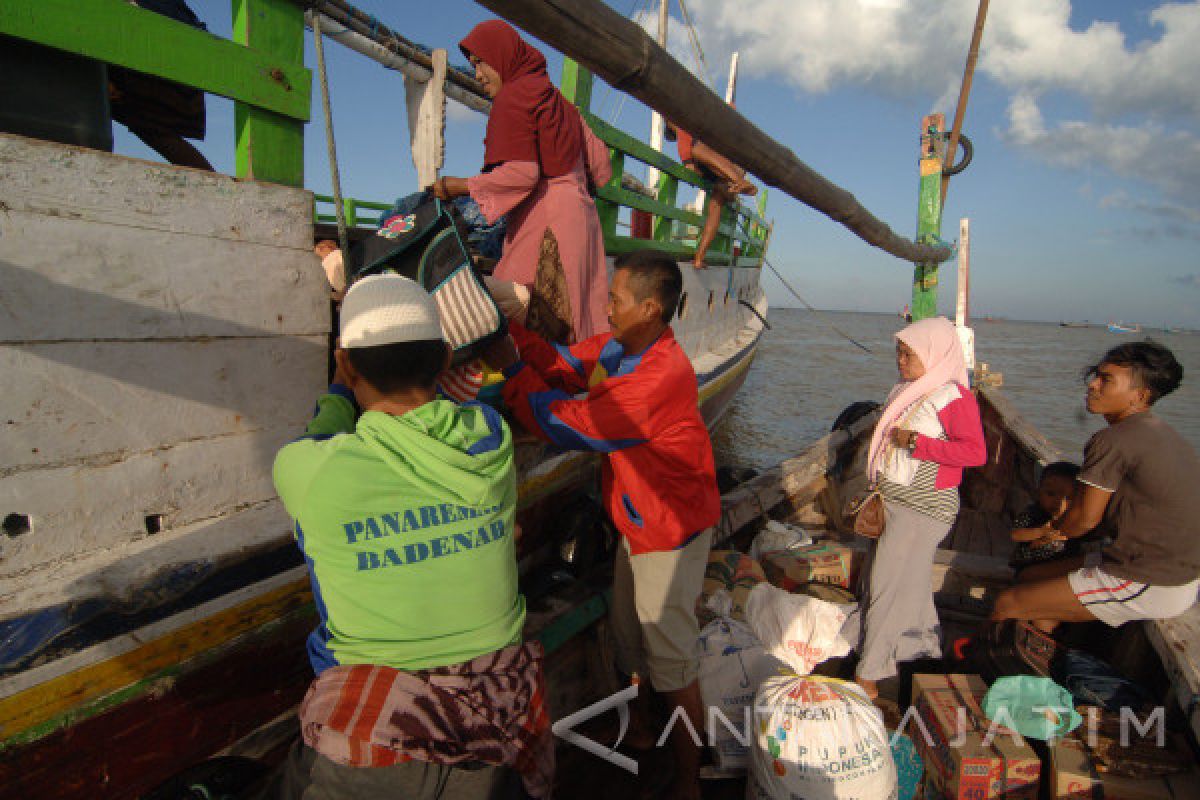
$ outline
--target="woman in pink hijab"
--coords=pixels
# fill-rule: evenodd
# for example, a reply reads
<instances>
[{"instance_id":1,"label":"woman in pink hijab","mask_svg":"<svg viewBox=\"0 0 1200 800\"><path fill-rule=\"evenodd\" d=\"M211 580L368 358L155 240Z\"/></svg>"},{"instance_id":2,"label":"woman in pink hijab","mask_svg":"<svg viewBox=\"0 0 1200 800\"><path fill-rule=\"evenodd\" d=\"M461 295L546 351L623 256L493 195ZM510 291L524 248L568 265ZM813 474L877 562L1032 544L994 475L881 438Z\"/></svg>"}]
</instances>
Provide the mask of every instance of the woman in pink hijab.
<instances>
[{"instance_id":1,"label":"woman in pink hijab","mask_svg":"<svg viewBox=\"0 0 1200 800\"><path fill-rule=\"evenodd\" d=\"M867 581L859 592L864 621L856 680L872 698L877 696L876 681L898 674L897 662L941 655L939 623L932 597L932 566L936 548L952 526L959 509L958 491L964 468L982 465L987 457L978 406L969 388L961 343L953 324L940 316L913 323L895 335L897 365L901 380L891 390L871 439L867 469L868 481L878 489L885 500L885 532L874 545L864 569Z\"/></svg>"}]
</instances>

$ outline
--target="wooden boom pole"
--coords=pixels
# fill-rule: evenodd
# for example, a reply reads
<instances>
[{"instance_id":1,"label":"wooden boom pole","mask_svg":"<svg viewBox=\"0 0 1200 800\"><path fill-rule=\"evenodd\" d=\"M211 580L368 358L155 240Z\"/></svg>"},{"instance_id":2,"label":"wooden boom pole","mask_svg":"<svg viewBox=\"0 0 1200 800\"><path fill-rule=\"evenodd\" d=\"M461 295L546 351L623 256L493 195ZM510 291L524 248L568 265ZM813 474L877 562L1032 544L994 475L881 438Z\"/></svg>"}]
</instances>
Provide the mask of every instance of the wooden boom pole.
<instances>
[{"instance_id":1,"label":"wooden boom pole","mask_svg":"<svg viewBox=\"0 0 1200 800\"><path fill-rule=\"evenodd\" d=\"M953 249L943 244L920 244L898 235L862 206L849 192L825 179L718 97L644 33L642 29L599 0L477 0L482 5L549 44L605 79L610 85L629 94L670 119L762 180L840 223L868 243L908 262L935 264L949 259Z\"/></svg>"},{"instance_id":2,"label":"wooden boom pole","mask_svg":"<svg viewBox=\"0 0 1200 800\"><path fill-rule=\"evenodd\" d=\"M944 168L940 191L942 205L944 205L950 177L947 172L954 164L957 153L960 135L971 88L979 50L989 5L989 0L980 0L965 67L948 146L945 155Z\"/></svg>"}]
</instances>

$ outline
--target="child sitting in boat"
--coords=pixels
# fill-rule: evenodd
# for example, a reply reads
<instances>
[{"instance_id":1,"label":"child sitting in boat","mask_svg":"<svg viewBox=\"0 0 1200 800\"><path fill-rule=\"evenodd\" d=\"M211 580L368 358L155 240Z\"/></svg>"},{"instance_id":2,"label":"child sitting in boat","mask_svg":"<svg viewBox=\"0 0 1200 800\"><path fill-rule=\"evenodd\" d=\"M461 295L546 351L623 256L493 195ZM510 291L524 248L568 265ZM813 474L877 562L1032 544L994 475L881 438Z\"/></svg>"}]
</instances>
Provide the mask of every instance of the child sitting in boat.
<instances>
[{"instance_id":1,"label":"child sitting in boat","mask_svg":"<svg viewBox=\"0 0 1200 800\"><path fill-rule=\"evenodd\" d=\"M1012 537L1015 545L1010 565L1017 569L1066 555L1075 555L1078 551L1078 543L1059 536L1042 536L1037 529L1065 513L1075 488L1075 482L1080 470L1079 465L1061 460L1050 464L1043 469L1039 482L1037 500L1014 518Z\"/></svg>"},{"instance_id":2,"label":"child sitting in boat","mask_svg":"<svg viewBox=\"0 0 1200 800\"><path fill-rule=\"evenodd\" d=\"M548 796L553 778L553 739L543 704L542 649L536 642L521 643L526 604L518 590L514 527L517 492L511 431L496 411L480 403L457 404L435 398L435 379L451 360L433 299L417 283L398 275L375 275L354 283L342 303L336 374L304 436L281 449L274 463L274 480L307 563L320 622L306 648L316 676L299 711L302 735L265 797L414 797L430 786L444 787L445 797L501 797L518 773L529 795Z\"/></svg>"},{"instance_id":3,"label":"child sitting in boat","mask_svg":"<svg viewBox=\"0 0 1200 800\"><path fill-rule=\"evenodd\" d=\"M1060 623L1099 620L1115 628L1131 620L1166 619L1183 614L1195 604L1200 583L1200 458L1184 438L1151 410L1155 403L1181 385L1184 370L1169 349L1149 340L1116 346L1088 371L1086 403L1089 412L1103 416L1109 425L1092 436L1085 448L1085 458L1068 510L1039 528L1027 529L1030 536L1076 539L1094 531L1115 537L1111 545L1104 546L1100 565L1085 565L1085 554L1035 565L1022 571L1018 584L1000 593L995 602L992 620L1026 620L1045 633L1052 632Z\"/></svg>"}]
</instances>

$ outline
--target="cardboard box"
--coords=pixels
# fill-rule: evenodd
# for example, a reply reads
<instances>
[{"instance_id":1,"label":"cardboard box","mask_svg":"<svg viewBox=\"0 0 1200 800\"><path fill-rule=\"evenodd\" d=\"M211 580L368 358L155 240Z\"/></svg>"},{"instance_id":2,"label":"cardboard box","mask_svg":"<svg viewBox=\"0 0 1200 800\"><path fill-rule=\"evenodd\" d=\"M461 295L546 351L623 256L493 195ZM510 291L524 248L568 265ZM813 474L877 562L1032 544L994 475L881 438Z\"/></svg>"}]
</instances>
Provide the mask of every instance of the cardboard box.
<instances>
[{"instance_id":1,"label":"cardboard box","mask_svg":"<svg viewBox=\"0 0 1200 800\"><path fill-rule=\"evenodd\" d=\"M833 584L849 589L854 585L853 580L857 563L855 550L836 544L823 543L784 551L766 553L762 557L762 567L768 581L773 585L787 591L793 591L801 585L811 582L821 582Z\"/></svg>"},{"instance_id":2,"label":"cardboard box","mask_svg":"<svg viewBox=\"0 0 1200 800\"><path fill-rule=\"evenodd\" d=\"M1049 800L1193 800L1200 797L1200 776L1194 770L1163 778L1137 779L1101 774L1096 770L1088 747L1076 732L1049 747L1049 754L1046 765L1049 772Z\"/></svg>"},{"instance_id":3,"label":"cardboard box","mask_svg":"<svg viewBox=\"0 0 1200 800\"><path fill-rule=\"evenodd\" d=\"M1041 762L1034 750L1020 735L1005 727L992 725L982 710L982 702L988 687L978 675L917 675L913 678L913 704L920 721L908 720L904 730L914 741L926 767L926 777L937 795L952 800L982 800L1005 799L1036 800L1038 796Z\"/></svg>"}]
</instances>

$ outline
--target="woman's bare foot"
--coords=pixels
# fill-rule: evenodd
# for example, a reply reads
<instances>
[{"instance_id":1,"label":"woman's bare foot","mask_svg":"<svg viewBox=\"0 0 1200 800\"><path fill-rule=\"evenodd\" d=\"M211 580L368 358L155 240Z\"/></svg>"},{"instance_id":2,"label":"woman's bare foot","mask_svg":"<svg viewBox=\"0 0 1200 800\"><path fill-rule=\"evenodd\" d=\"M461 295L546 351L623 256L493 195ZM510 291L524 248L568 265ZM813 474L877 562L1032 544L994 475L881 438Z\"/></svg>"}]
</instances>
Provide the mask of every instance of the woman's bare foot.
<instances>
[{"instance_id":1,"label":"woman's bare foot","mask_svg":"<svg viewBox=\"0 0 1200 800\"><path fill-rule=\"evenodd\" d=\"M855 682L864 692L870 700L874 701L879 695L877 684L875 681L864 679L860 677L856 677Z\"/></svg>"}]
</instances>

